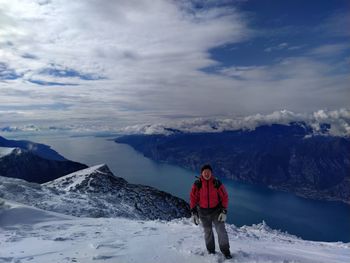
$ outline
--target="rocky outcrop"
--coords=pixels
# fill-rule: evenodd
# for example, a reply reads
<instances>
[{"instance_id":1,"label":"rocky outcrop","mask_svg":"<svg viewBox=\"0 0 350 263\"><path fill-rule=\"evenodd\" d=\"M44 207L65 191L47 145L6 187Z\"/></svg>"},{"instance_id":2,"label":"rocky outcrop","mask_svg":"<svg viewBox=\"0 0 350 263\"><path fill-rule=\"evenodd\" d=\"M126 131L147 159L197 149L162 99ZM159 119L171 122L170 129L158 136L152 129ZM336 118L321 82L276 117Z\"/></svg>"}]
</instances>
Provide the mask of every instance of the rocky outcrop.
<instances>
[{"instance_id":1,"label":"rocky outcrop","mask_svg":"<svg viewBox=\"0 0 350 263\"><path fill-rule=\"evenodd\" d=\"M148 186L130 184L122 178L114 176L106 165L97 165L62 177L50 182L43 184L30 183L23 180L0 177L0 197L26 204L50 211L53 211L69 215L89 217L123 217L137 219L152 219L170 220L175 218L186 217L190 217L189 205L183 200L167 193Z\"/></svg>"}]
</instances>

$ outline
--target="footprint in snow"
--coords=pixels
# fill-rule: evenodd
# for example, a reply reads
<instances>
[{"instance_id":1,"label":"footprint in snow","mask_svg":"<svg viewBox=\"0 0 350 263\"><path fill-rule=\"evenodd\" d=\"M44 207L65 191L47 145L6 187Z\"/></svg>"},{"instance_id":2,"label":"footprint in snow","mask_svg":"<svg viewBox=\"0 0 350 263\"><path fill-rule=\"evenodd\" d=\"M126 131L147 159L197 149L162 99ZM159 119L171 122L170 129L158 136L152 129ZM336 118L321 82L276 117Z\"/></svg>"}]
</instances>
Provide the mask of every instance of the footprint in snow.
<instances>
[{"instance_id":1,"label":"footprint in snow","mask_svg":"<svg viewBox=\"0 0 350 263\"><path fill-rule=\"evenodd\" d=\"M113 244L100 244L96 246L96 249L105 248L120 249L125 249L126 247L127 246L123 243L113 243L115 244L111 243Z\"/></svg>"},{"instance_id":2,"label":"footprint in snow","mask_svg":"<svg viewBox=\"0 0 350 263\"><path fill-rule=\"evenodd\" d=\"M93 256L92 259L93 260L106 260L111 259L119 256L104 255L95 255L97 256Z\"/></svg>"}]
</instances>

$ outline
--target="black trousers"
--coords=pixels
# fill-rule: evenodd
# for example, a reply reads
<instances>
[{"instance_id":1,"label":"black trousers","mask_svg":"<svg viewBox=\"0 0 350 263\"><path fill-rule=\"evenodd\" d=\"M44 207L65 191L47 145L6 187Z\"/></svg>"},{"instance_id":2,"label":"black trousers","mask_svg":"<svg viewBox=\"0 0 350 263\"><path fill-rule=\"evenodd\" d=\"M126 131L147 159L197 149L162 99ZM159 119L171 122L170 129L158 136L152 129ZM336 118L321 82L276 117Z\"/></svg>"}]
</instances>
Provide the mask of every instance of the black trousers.
<instances>
[{"instance_id":1,"label":"black trousers","mask_svg":"<svg viewBox=\"0 0 350 263\"><path fill-rule=\"evenodd\" d=\"M203 226L204 230L204 235L207 251L211 253L215 251L215 240L213 230L213 225L214 225L218 236L219 246L222 253L226 255L230 253L230 248L228 236L225 227L225 222L218 222L218 217L220 213L220 209L207 209L199 208L199 216Z\"/></svg>"}]
</instances>

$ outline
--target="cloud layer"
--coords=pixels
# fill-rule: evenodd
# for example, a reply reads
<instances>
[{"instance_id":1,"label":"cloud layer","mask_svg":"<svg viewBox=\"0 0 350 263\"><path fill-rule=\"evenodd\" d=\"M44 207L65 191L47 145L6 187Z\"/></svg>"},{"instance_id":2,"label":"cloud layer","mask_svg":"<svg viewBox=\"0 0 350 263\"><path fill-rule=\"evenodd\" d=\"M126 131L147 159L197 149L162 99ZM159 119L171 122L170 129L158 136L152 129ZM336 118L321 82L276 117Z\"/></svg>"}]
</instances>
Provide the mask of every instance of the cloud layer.
<instances>
[{"instance_id":1,"label":"cloud layer","mask_svg":"<svg viewBox=\"0 0 350 263\"><path fill-rule=\"evenodd\" d=\"M280 124L287 125L293 122L302 122L311 126L315 134L320 134L338 136L350 136L350 110L346 109L334 110L336 111L319 110L310 114L303 114L291 112L286 110L278 111L266 115L258 114L249 116L221 119L210 119L200 118L183 121L180 121L163 124L136 125L127 127L120 131L127 134L171 134L175 131L179 131L191 133L206 132L216 132L242 130L253 130L258 127L264 125ZM330 130L325 133L322 129L322 124L330 124L331 126Z\"/></svg>"},{"instance_id":2,"label":"cloud layer","mask_svg":"<svg viewBox=\"0 0 350 263\"><path fill-rule=\"evenodd\" d=\"M118 127L139 123L165 121L171 119L198 117L209 117L266 113L282 109L301 112L312 112L321 108L336 109L349 106L349 61L325 61L333 54L339 54L348 48L345 44L319 45L311 48L303 56L283 57L272 65L224 67L210 56L210 49L230 44L250 41L261 34L252 29L248 17L233 6L210 5L206 8L196 8L195 1L149 0L144 1L130 0L110 1L88 0L72 1L64 0L10 1L0 0L0 120L3 125L16 122L78 123L95 126L105 125ZM329 30L340 22L333 16L324 21L323 30ZM268 51L287 49L294 46L284 42ZM202 69L211 67L217 68L209 72Z\"/></svg>"}]
</instances>

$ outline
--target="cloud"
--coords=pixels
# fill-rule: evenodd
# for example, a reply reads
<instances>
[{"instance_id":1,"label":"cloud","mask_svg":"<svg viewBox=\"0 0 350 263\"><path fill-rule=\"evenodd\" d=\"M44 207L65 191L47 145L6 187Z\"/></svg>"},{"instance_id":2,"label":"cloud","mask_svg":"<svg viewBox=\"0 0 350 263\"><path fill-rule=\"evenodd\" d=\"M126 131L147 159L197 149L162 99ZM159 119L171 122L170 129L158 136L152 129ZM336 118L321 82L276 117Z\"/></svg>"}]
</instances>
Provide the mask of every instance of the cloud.
<instances>
[{"instance_id":1,"label":"cloud","mask_svg":"<svg viewBox=\"0 0 350 263\"><path fill-rule=\"evenodd\" d=\"M319 46L313 49L309 52L309 54L323 57L328 56L336 56L341 54L347 50L349 50L350 48L349 44L347 43L343 43L345 44L328 44Z\"/></svg>"},{"instance_id":2,"label":"cloud","mask_svg":"<svg viewBox=\"0 0 350 263\"><path fill-rule=\"evenodd\" d=\"M300 113L295 113L287 110L277 111L270 114L258 114L242 117L238 117L222 119L212 119L200 118L163 124L155 124L133 125L120 130L122 132L128 134L171 134L175 131L188 132L188 133L211 132L216 132L242 130L253 130L258 127L264 125L280 124L287 125L293 122L304 122L312 127L314 134L318 134L338 136L350 136L350 109L341 109L332 111L326 110L319 110L310 114ZM331 126L330 130L325 134L323 130L322 131L323 124L330 124Z\"/></svg>"},{"instance_id":3,"label":"cloud","mask_svg":"<svg viewBox=\"0 0 350 263\"><path fill-rule=\"evenodd\" d=\"M305 46L301 45L297 45L289 46L291 45L286 42L284 42L277 45L266 48L263 50L266 52L280 51L284 50L290 51L299 50L303 48Z\"/></svg>"},{"instance_id":4,"label":"cloud","mask_svg":"<svg viewBox=\"0 0 350 263\"><path fill-rule=\"evenodd\" d=\"M350 36L350 32L347 27L350 23L350 14L349 9L345 10L340 10L336 12L335 12L326 19L324 23L320 24L320 26L315 28L315 31L318 33L325 34L328 38L329 36L344 37L348 37Z\"/></svg>"},{"instance_id":5,"label":"cloud","mask_svg":"<svg viewBox=\"0 0 350 263\"><path fill-rule=\"evenodd\" d=\"M284 42L282 43L281 43L276 46L269 47L264 49L265 52L270 52L272 51L285 49L289 46L288 43Z\"/></svg>"},{"instance_id":6,"label":"cloud","mask_svg":"<svg viewBox=\"0 0 350 263\"><path fill-rule=\"evenodd\" d=\"M0 104L7 107L0 112L0 122L6 126L14 121L32 122L65 123L84 126L115 128L137 123L165 121L170 118L186 118L216 116L226 116L233 113L244 114L265 113L285 108L289 110L314 111L320 108L336 109L348 106L348 74L331 74L332 65L307 56L282 58L272 65L257 66L253 65L224 68L210 56L210 50L227 44L240 43L252 39L256 32L252 30L246 17L226 1L217 4L211 0L198 9L193 1L147 0L143 1L133 0L107 1L90 0L22 1L0 1ZM294 47L286 42L281 42L277 47L284 51ZM204 72L200 69L211 67L219 68L217 72ZM42 105L71 105L63 108L46 107Z\"/></svg>"},{"instance_id":7,"label":"cloud","mask_svg":"<svg viewBox=\"0 0 350 263\"><path fill-rule=\"evenodd\" d=\"M6 63L0 62L0 81L3 80L1 81L7 80L11 80L16 79L21 77L21 75L17 74L15 70L8 67L8 65Z\"/></svg>"},{"instance_id":8,"label":"cloud","mask_svg":"<svg viewBox=\"0 0 350 263\"><path fill-rule=\"evenodd\" d=\"M41 71L53 62L58 65L82 72L93 73L111 78L131 72L125 68L137 70L147 64L151 74L152 66L171 66L186 65L191 70L205 66L211 62L206 53L209 48L231 42L240 41L246 34L246 28L238 13L234 9L216 8L201 11L182 6L174 1L107 1L102 5L100 1L63 1L48 2L44 5L40 3L24 1L13 1L3 4L7 10L8 26L2 30L4 39L11 39L14 45L3 50L4 54L17 70L24 71L29 71L34 74ZM22 59L23 53L31 53L32 56L37 57L39 61L33 61Z\"/></svg>"},{"instance_id":9,"label":"cloud","mask_svg":"<svg viewBox=\"0 0 350 263\"><path fill-rule=\"evenodd\" d=\"M161 111L165 114L174 114L176 110L175 103L169 102L168 98L174 94L176 89L181 93L191 88L189 81L200 89L201 76L206 77L199 69L217 63L210 58L208 50L213 47L241 41L247 38L249 30L240 14L234 8L214 7L207 9L197 9L183 1L107 1L102 5L100 1L69 1L61 0L40 2L30 1L1 1L0 6L3 21L0 32L1 38L7 41L0 43L0 60L9 62L3 72L11 70L13 76L21 77L1 87L2 95L0 103L11 105L11 101L21 102L20 92L10 94L10 90L31 92L30 98L25 98L22 103L32 103L37 106L39 100L53 101L63 103L71 103L75 105L67 115L79 118L102 118L101 114L108 116L124 116L126 108L131 110L131 114L142 109L149 114L164 108L165 104L175 106L170 112ZM51 117L58 119L64 119L66 115L61 112L43 112L38 109L28 113L37 119ZM45 91L42 86L47 86ZM176 96L178 100L183 98Z\"/></svg>"}]
</instances>

